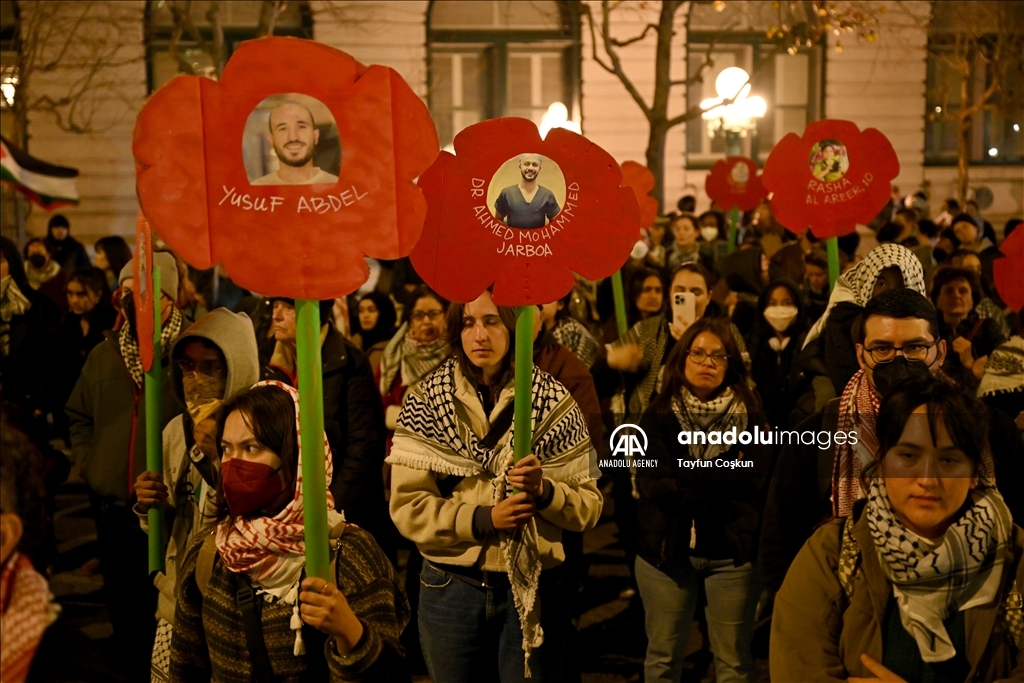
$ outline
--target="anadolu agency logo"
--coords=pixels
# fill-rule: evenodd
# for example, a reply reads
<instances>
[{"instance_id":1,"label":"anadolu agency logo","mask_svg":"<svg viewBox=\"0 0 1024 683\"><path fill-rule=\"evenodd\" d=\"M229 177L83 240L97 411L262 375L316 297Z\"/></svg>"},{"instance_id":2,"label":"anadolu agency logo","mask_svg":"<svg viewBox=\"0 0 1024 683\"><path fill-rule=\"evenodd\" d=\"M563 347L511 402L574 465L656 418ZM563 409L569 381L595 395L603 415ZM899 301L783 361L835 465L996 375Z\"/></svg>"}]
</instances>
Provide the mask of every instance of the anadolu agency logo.
<instances>
[{"instance_id":1,"label":"anadolu agency logo","mask_svg":"<svg viewBox=\"0 0 1024 683\"><path fill-rule=\"evenodd\" d=\"M647 435L639 426L629 423L624 423L616 428L609 437L609 443L612 458L599 461L599 468L657 467L657 460L644 458L649 444Z\"/></svg>"}]
</instances>

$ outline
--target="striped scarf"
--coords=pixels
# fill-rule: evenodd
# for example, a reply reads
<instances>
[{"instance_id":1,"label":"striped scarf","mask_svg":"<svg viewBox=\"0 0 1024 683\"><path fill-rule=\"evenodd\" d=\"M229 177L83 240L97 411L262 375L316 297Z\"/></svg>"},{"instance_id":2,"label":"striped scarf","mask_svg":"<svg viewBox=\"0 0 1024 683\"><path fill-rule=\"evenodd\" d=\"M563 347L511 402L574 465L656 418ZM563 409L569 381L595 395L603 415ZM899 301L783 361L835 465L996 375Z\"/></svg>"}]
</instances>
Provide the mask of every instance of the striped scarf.
<instances>
[{"instance_id":1,"label":"striped scarf","mask_svg":"<svg viewBox=\"0 0 1024 683\"><path fill-rule=\"evenodd\" d=\"M144 371L141 362L138 342L130 326L126 324L121 329L119 336L119 345L122 357L135 384L141 388L143 384ZM161 331L161 349L168 349L170 342L176 339L183 325L183 316L176 307L172 307L170 316L167 322L163 324Z\"/></svg>"},{"instance_id":2,"label":"striped scarf","mask_svg":"<svg viewBox=\"0 0 1024 683\"><path fill-rule=\"evenodd\" d=\"M487 449L468 423L461 418L457 409L456 385L470 382L458 369L455 359L450 359L410 392L401 411L388 463L446 475L470 477L486 473L491 476L495 505L513 493L507 477L513 456L513 430L509 429L493 449ZM584 416L565 388L545 372L534 369L532 376L532 451L540 461L547 479L576 486L596 478L589 465L590 441ZM536 519L511 531L500 531L501 543L515 604L522 627L527 668L531 651L543 643L537 591L541 569ZM494 414L512 399L511 392L503 392Z\"/></svg>"},{"instance_id":3,"label":"striped scarf","mask_svg":"<svg viewBox=\"0 0 1024 683\"><path fill-rule=\"evenodd\" d=\"M968 508L936 545L907 530L892 507L883 478L877 477L871 484L865 513L883 572L892 585L903 627L916 641L923 660L930 663L950 660L956 653L943 622L953 612L991 603L997 596L1003 576L1003 566L1010 558L1009 544L1012 532L1011 515L998 491L983 479L982 485L970 492Z\"/></svg>"},{"instance_id":4,"label":"striped scarf","mask_svg":"<svg viewBox=\"0 0 1024 683\"><path fill-rule=\"evenodd\" d=\"M34 656L46 628L56 620L61 607L53 602L45 578L36 572L28 558L15 552L4 565L0 577L0 675L2 683L20 683L26 679Z\"/></svg>"},{"instance_id":5,"label":"striped scarf","mask_svg":"<svg viewBox=\"0 0 1024 683\"><path fill-rule=\"evenodd\" d=\"M854 502L863 497L860 482L861 471L874 460L877 449L876 424L880 403L880 397L867 380L864 369L860 369L848 382L840 399L837 432L857 431L857 445L850 445L848 440L838 447L833 466L832 496L833 516L846 516L851 514Z\"/></svg>"},{"instance_id":6,"label":"striped scarf","mask_svg":"<svg viewBox=\"0 0 1024 683\"><path fill-rule=\"evenodd\" d=\"M216 527L216 545L218 553L228 570L235 573L246 573L254 583L258 593L263 594L268 601L280 599L295 607L290 627L296 632L294 654L298 656L306 652L301 636L302 621L299 614L298 591L299 579L305 564L304 516L303 501L301 435L299 425L299 395L296 389L280 382L270 380L258 382L255 386L275 386L290 394L294 401L298 450L295 488L292 500L275 517L229 518ZM329 488L333 474L333 456L325 433L324 444L326 475L328 528L333 528L344 521L344 515L334 509L334 500Z\"/></svg>"},{"instance_id":7,"label":"striped scarf","mask_svg":"<svg viewBox=\"0 0 1024 683\"><path fill-rule=\"evenodd\" d=\"M450 353L450 348L443 337L432 342L423 343L413 340L408 334L410 324L404 323L387 345L382 355L380 369L381 375L379 387L382 395L389 394L396 377L401 377L401 385L411 387L439 366Z\"/></svg>"}]
</instances>

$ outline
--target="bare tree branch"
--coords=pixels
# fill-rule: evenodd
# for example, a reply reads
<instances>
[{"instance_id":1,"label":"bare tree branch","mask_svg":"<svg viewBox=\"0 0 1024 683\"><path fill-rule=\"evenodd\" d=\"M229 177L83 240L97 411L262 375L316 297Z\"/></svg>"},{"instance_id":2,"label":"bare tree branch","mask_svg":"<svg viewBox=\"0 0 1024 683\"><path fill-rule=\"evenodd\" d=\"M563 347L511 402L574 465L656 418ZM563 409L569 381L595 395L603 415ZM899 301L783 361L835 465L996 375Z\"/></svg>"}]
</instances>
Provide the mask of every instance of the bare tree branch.
<instances>
[{"instance_id":1,"label":"bare tree branch","mask_svg":"<svg viewBox=\"0 0 1024 683\"><path fill-rule=\"evenodd\" d=\"M656 31L658 30L658 26L654 24L647 24L641 34L629 39L621 41L612 37L611 42L615 47L624 47L645 39L648 33L652 29Z\"/></svg>"}]
</instances>

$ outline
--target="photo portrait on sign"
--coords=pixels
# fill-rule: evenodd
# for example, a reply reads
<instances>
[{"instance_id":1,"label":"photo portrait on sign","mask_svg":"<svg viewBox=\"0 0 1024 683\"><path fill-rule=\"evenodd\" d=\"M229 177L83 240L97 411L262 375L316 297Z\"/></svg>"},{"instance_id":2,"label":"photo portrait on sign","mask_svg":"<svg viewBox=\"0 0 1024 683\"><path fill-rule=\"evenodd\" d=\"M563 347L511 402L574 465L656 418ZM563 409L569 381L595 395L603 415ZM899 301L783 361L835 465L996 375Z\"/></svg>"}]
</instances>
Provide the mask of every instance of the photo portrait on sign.
<instances>
[{"instance_id":1,"label":"photo portrait on sign","mask_svg":"<svg viewBox=\"0 0 1024 683\"><path fill-rule=\"evenodd\" d=\"M812 149L810 156L810 166L814 177L823 182L833 182L842 179L849 168L849 158L846 147L835 139L827 139L819 141Z\"/></svg>"},{"instance_id":2,"label":"photo portrait on sign","mask_svg":"<svg viewBox=\"0 0 1024 683\"><path fill-rule=\"evenodd\" d=\"M283 93L269 96L260 102L248 117L243 134L242 145L243 161L250 184L260 186L330 184L337 183L341 165L342 146L336 123L328 107L315 98L299 93Z\"/></svg>"},{"instance_id":3,"label":"photo portrait on sign","mask_svg":"<svg viewBox=\"0 0 1024 683\"><path fill-rule=\"evenodd\" d=\"M522 229L542 228L556 217L564 205L566 194L566 181L561 169L552 159L538 154L526 153L508 160L494 174L488 187L487 204L493 216L510 227Z\"/></svg>"}]
</instances>

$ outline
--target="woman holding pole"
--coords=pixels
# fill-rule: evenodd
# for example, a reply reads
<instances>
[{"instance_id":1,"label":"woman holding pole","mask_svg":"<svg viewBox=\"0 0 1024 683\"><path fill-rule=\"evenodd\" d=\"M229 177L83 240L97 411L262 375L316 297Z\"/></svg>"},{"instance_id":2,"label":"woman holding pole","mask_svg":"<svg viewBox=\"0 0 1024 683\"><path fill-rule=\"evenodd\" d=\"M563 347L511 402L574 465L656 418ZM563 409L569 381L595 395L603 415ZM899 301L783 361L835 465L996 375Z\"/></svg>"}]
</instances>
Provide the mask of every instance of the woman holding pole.
<instances>
[{"instance_id":1,"label":"woman holding pole","mask_svg":"<svg viewBox=\"0 0 1024 683\"><path fill-rule=\"evenodd\" d=\"M512 353L516 315L511 308L497 307L487 291L471 303L450 305L446 327L454 356L410 391L402 410L388 463L392 464L391 515L402 534L416 543L425 560L420 576L419 632L427 665L434 683L473 683L498 677L502 683L525 680L526 670L537 682L562 680L568 615L559 575L564 556L561 541L562 529L583 532L597 525L603 503L588 456L592 451L584 417L565 388L547 374L534 369L532 385L532 452L513 466L512 415L514 392Z\"/></svg>"},{"instance_id":2,"label":"woman holding pole","mask_svg":"<svg viewBox=\"0 0 1024 683\"><path fill-rule=\"evenodd\" d=\"M327 517L331 532L331 581L307 576L305 554L302 455L298 437L299 411L298 392L278 382L263 382L225 402L218 425L218 447L221 460L217 529L192 539L183 562L171 645L171 681L350 681L408 681L408 673L398 647L399 636L408 621L408 604L392 566L371 535L357 527L345 524L343 515L334 510L333 497L326 489ZM324 436L326 481L329 486L333 468L330 448Z\"/></svg>"}]
</instances>

